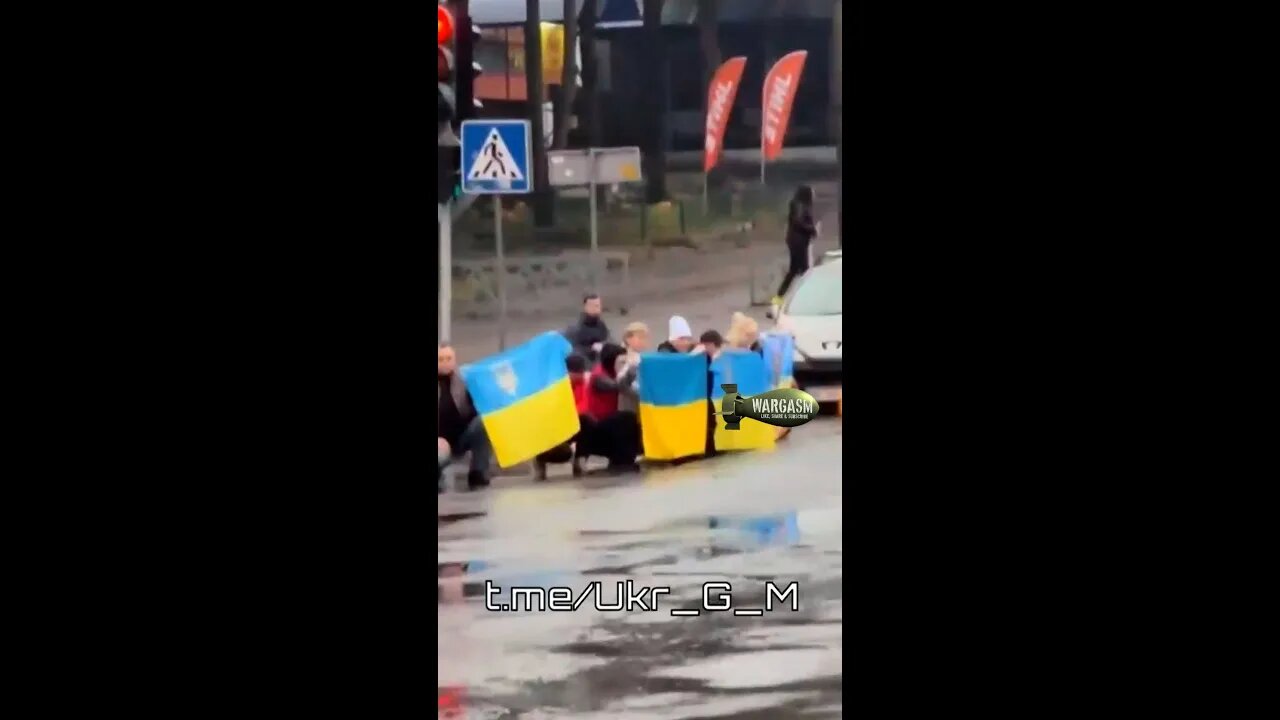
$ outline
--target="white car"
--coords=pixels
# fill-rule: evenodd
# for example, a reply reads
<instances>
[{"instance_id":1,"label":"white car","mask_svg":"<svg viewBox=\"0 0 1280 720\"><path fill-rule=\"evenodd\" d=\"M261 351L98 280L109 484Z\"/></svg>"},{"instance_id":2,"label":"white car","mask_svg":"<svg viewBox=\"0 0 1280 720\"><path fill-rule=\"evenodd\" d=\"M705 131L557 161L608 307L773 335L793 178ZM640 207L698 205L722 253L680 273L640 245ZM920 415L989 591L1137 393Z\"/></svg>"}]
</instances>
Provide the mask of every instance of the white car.
<instances>
[{"instance_id":1,"label":"white car","mask_svg":"<svg viewBox=\"0 0 1280 720\"><path fill-rule=\"evenodd\" d=\"M794 377L798 385L820 403L835 402L840 398L843 377L842 368L842 258L839 250L829 253L794 284L777 313L776 326L778 330L792 334L795 338Z\"/></svg>"}]
</instances>

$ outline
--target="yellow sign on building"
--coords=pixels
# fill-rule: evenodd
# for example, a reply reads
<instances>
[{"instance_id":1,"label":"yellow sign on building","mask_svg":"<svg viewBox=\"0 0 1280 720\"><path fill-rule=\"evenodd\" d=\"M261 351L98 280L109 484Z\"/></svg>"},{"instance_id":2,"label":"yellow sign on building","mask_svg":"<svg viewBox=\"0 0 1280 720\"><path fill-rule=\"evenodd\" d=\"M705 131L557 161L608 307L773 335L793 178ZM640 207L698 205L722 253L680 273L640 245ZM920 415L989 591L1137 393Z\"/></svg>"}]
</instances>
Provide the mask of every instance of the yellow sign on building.
<instances>
[{"instance_id":1,"label":"yellow sign on building","mask_svg":"<svg viewBox=\"0 0 1280 720\"><path fill-rule=\"evenodd\" d=\"M541 38L544 82L550 84L559 84L563 73L564 57L565 53L564 30L563 25L543 22L541 26Z\"/></svg>"}]
</instances>

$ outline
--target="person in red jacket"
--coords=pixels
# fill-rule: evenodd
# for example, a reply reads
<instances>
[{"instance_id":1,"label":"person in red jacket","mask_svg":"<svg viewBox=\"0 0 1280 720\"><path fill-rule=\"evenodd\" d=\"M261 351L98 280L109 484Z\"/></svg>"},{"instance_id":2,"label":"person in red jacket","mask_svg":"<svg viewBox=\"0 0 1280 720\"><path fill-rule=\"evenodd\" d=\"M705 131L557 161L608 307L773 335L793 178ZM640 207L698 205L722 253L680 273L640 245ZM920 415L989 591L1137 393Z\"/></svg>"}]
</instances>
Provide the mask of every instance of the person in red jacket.
<instances>
[{"instance_id":1,"label":"person in red jacket","mask_svg":"<svg viewBox=\"0 0 1280 720\"><path fill-rule=\"evenodd\" d=\"M593 429L595 424L588 412L590 396L590 375L586 358L575 352L567 358L566 363L570 385L573 392L580 423L580 432L568 441L535 457L535 476L537 480L545 480L547 476L547 465L551 463L561 463L572 462L574 477L582 474L580 462L576 455L576 447L583 435Z\"/></svg>"},{"instance_id":2,"label":"person in red jacket","mask_svg":"<svg viewBox=\"0 0 1280 720\"><path fill-rule=\"evenodd\" d=\"M578 444L576 458L580 459L593 455L608 458L610 471L631 471L638 470L636 459L640 451L640 437L637 413L630 410L619 410L619 394L621 389L618 373L625 363L626 349L615 344L605 344L600 353L600 361L592 371L588 395L587 412L596 425Z\"/></svg>"}]
</instances>

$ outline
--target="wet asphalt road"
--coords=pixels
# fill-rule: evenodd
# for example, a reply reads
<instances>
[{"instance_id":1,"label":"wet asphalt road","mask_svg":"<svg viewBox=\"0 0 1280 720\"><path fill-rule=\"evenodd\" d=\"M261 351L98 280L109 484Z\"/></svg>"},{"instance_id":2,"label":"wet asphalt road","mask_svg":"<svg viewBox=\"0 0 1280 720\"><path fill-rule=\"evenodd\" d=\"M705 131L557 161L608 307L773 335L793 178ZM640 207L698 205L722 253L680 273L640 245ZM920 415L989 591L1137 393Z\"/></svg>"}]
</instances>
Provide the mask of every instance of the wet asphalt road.
<instances>
[{"instance_id":1,"label":"wet asphalt road","mask_svg":"<svg viewBox=\"0 0 1280 720\"><path fill-rule=\"evenodd\" d=\"M842 636L842 424L839 418L822 418L795 430L775 451L739 454L623 477L563 478L537 484L530 482L473 493L449 493L439 497L438 593L439 716L475 718L816 718L841 716ZM503 587L569 587L574 600L594 581L602 582L601 603L614 604L617 581L632 580L636 587L670 587L670 593L656 597L657 610L599 611L590 595L577 611L486 611L484 581ZM789 597L757 617L718 612L676 617L669 610L700 608L704 582L728 581L734 609L764 608L766 580L783 589L794 580L799 609L792 612ZM513 602L506 590L491 599L499 606Z\"/></svg>"}]
</instances>

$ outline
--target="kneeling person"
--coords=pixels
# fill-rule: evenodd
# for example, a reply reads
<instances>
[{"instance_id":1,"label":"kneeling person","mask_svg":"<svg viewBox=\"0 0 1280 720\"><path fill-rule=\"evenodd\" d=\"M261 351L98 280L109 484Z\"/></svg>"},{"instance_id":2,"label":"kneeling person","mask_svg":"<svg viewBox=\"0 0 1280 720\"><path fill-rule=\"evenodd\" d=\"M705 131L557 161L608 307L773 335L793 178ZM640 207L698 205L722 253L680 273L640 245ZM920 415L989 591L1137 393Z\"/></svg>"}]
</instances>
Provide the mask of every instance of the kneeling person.
<instances>
[{"instance_id":1,"label":"kneeling person","mask_svg":"<svg viewBox=\"0 0 1280 720\"><path fill-rule=\"evenodd\" d=\"M444 441L438 448L450 447L451 451L450 458L460 458L463 454L470 453L470 462L467 478L470 489L476 489L490 484L489 474L491 465L492 449L481 419L475 409L463 380L457 370L457 361L454 349L446 343L442 343L438 350L438 439Z\"/></svg>"}]
</instances>

